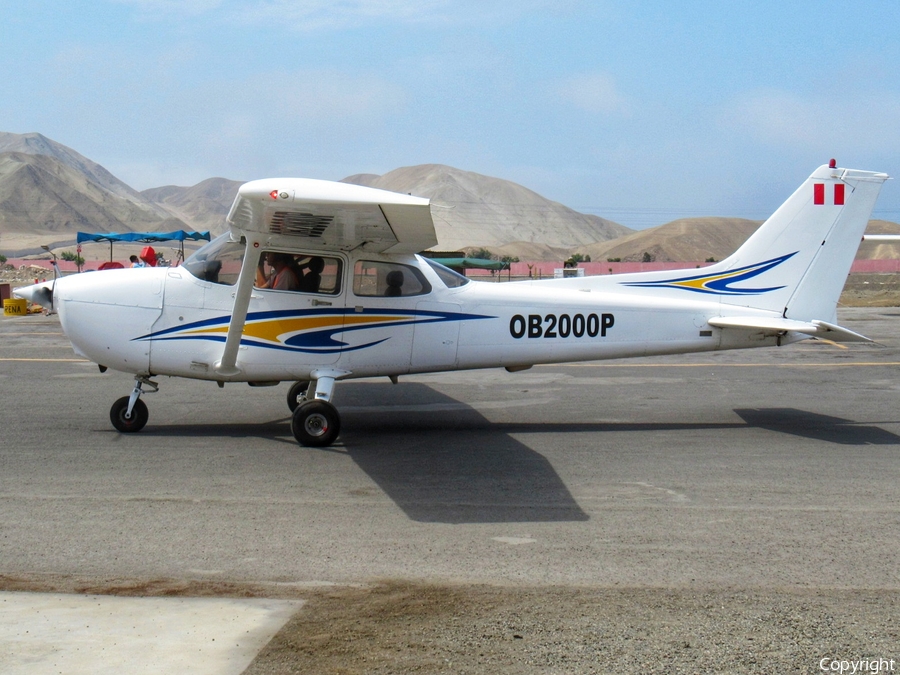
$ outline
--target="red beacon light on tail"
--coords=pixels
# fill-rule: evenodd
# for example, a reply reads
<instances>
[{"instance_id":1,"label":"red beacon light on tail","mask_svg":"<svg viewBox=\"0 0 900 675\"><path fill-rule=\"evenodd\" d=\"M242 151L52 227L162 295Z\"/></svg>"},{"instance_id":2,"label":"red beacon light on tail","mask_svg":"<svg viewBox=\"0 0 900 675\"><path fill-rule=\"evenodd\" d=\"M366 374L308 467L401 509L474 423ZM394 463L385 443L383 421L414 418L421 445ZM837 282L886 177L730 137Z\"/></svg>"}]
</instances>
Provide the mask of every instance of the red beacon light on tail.
<instances>
[{"instance_id":1,"label":"red beacon light on tail","mask_svg":"<svg viewBox=\"0 0 900 675\"><path fill-rule=\"evenodd\" d=\"M832 158L829 163L829 168L833 169L836 168L836 159Z\"/></svg>"}]
</instances>

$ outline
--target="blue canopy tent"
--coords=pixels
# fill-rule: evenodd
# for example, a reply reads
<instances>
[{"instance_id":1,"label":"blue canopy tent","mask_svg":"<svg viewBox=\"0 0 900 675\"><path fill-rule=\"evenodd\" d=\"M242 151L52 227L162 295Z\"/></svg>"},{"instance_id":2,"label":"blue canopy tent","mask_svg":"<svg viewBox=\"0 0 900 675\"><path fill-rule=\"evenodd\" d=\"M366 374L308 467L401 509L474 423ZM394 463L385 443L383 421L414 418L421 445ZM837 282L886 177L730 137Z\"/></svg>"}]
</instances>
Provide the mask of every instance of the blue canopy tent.
<instances>
[{"instance_id":1,"label":"blue canopy tent","mask_svg":"<svg viewBox=\"0 0 900 675\"><path fill-rule=\"evenodd\" d=\"M77 243L92 242L101 242L108 241L110 245L110 261L113 260L113 242L150 243L169 241L181 241L181 256L184 260L184 241L210 240L210 231L201 232L180 230L165 233L159 232L98 233L93 234L82 232L77 232Z\"/></svg>"}]
</instances>

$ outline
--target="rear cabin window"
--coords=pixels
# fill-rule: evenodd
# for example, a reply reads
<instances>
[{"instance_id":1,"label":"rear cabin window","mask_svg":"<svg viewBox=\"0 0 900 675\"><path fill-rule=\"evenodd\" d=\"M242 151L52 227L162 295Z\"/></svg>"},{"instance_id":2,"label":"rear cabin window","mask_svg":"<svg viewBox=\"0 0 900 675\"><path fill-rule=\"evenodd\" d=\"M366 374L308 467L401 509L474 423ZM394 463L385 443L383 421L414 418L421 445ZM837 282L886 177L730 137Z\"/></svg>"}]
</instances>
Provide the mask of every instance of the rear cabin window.
<instances>
[{"instance_id":1,"label":"rear cabin window","mask_svg":"<svg viewBox=\"0 0 900 675\"><path fill-rule=\"evenodd\" d=\"M431 291L431 287L419 270L414 267L395 263L376 261L357 261L354 267L353 284L353 291L355 295L363 297L401 297L427 294Z\"/></svg>"}]
</instances>

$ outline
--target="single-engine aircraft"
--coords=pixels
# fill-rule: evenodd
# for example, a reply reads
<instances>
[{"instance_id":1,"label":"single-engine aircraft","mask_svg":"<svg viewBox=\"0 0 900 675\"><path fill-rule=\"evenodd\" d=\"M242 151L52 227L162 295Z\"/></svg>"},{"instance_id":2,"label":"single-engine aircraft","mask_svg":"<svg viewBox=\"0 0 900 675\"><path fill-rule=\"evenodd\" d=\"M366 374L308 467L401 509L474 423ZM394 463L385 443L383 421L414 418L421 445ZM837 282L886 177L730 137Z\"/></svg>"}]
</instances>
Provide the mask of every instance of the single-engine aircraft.
<instances>
[{"instance_id":1,"label":"single-engine aircraft","mask_svg":"<svg viewBox=\"0 0 900 675\"><path fill-rule=\"evenodd\" d=\"M833 161L818 168L732 256L701 269L497 283L477 283L419 254L437 243L428 199L348 184L309 179L275 178L248 182L240 188L227 217L229 231L201 248L180 267L114 270L74 275L15 290L14 294L55 311L77 354L107 368L135 374L134 390L111 405L110 422L122 433L140 432L149 419L141 393L158 390L157 375L261 386L293 381L288 395L292 433L301 445L330 446L340 433L340 416L332 401L338 380L378 377L396 378L404 374L502 367L513 373L540 364L784 345L812 337L844 342L870 339L836 324L836 305L886 174L840 168Z\"/></svg>"}]
</instances>

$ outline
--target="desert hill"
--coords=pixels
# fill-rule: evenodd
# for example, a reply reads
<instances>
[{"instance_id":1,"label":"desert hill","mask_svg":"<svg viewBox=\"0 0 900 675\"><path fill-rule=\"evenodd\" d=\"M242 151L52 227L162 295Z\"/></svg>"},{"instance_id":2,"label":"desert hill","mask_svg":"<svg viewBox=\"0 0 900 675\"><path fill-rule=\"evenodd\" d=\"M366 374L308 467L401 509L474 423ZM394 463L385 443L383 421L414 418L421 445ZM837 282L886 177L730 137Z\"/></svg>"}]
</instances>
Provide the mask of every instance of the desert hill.
<instances>
[{"instance_id":1,"label":"desert hill","mask_svg":"<svg viewBox=\"0 0 900 675\"><path fill-rule=\"evenodd\" d=\"M603 261L613 258L628 262L642 260L647 252L653 261L664 262L701 262L712 258L717 261L725 258L735 251L760 226L761 222L738 218L714 217L683 218L654 228L649 228L612 241L599 243L580 248L577 252L589 255L593 261ZM868 242L863 242L857 254L856 259L900 259L900 244ZM870 234L900 234L900 224L882 220L870 220L866 232Z\"/></svg>"},{"instance_id":2,"label":"desert hill","mask_svg":"<svg viewBox=\"0 0 900 675\"><path fill-rule=\"evenodd\" d=\"M163 208L174 216L189 224L191 229L203 231L209 230L215 235L225 231L225 219L242 182L217 177L208 179L190 187L167 186L145 190L140 193L146 199Z\"/></svg>"},{"instance_id":3,"label":"desert hill","mask_svg":"<svg viewBox=\"0 0 900 675\"><path fill-rule=\"evenodd\" d=\"M563 260L573 253L588 254L595 262L613 258L641 260L647 252L654 260L694 262L727 257L757 228L757 222L736 218L688 218L637 233L604 218L581 214L515 183L442 165L430 164L400 168L383 175L359 174L343 179L347 182L431 198L440 250L490 249L494 254L516 256L523 260ZM241 182L214 177L190 187L166 186L137 192L97 164L73 150L39 134L0 133L0 250L9 257L40 252L40 245L72 246L77 231L166 231L178 229L224 231L224 219ZM900 244L879 244L863 242L858 257L900 258ZM871 221L869 233L900 233L898 223Z\"/></svg>"},{"instance_id":4,"label":"desert hill","mask_svg":"<svg viewBox=\"0 0 900 675\"><path fill-rule=\"evenodd\" d=\"M105 168L66 146L37 133L17 134L6 132L0 132L0 153L11 152L52 158L83 176L91 183L112 194L157 212L160 217L167 217L165 213L146 200L135 190L117 178Z\"/></svg>"},{"instance_id":5,"label":"desert hill","mask_svg":"<svg viewBox=\"0 0 900 675\"><path fill-rule=\"evenodd\" d=\"M648 252L654 261L704 261L711 257L721 261L740 246L759 226L761 222L738 218L703 217L679 219L663 225L634 233L610 242L597 243L583 248L584 252L590 255L592 260L601 261L611 258L619 258L623 261L640 261Z\"/></svg>"},{"instance_id":6,"label":"desert hill","mask_svg":"<svg viewBox=\"0 0 900 675\"><path fill-rule=\"evenodd\" d=\"M185 225L179 220L159 214L164 213L111 193L78 171L52 157L14 152L0 153L0 233L3 237L3 249L11 253L24 249L38 249L41 243L72 242L77 231L107 232L152 229L181 229Z\"/></svg>"},{"instance_id":7,"label":"desert hill","mask_svg":"<svg viewBox=\"0 0 900 675\"><path fill-rule=\"evenodd\" d=\"M896 259L900 258L900 243L887 243L867 242L863 241L855 259ZM900 234L900 224L888 221L880 220L870 220L867 227L866 234L891 234L896 235Z\"/></svg>"},{"instance_id":8,"label":"desert hill","mask_svg":"<svg viewBox=\"0 0 900 675\"><path fill-rule=\"evenodd\" d=\"M436 164L428 164L400 168L383 175L359 174L342 179L348 182L432 199L432 211L439 242L437 248L444 250L456 250L474 246L495 250L519 242L531 245L566 249L612 239L633 232L629 228L596 216L579 213L513 182Z\"/></svg>"}]
</instances>

